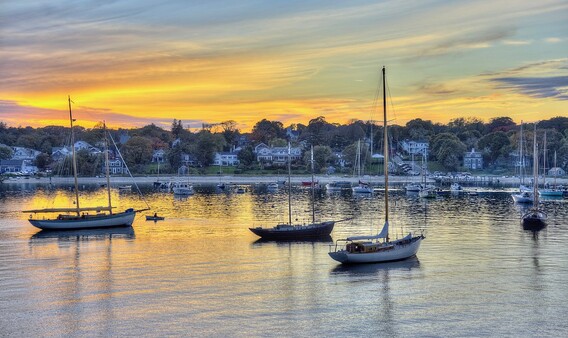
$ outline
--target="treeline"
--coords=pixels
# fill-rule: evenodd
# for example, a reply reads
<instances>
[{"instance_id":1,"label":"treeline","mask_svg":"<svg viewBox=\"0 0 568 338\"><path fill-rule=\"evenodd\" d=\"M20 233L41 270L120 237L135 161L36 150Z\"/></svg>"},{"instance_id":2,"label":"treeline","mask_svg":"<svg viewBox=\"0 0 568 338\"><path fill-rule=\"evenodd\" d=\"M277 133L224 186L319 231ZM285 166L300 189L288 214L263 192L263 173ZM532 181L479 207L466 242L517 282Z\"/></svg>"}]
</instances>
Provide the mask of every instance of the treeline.
<instances>
[{"instance_id":1,"label":"treeline","mask_svg":"<svg viewBox=\"0 0 568 338\"><path fill-rule=\"evenodd\" d=\"M176 172L188 155L200 167L210 166L213 162L215 153L240 148L239 157L241 169L253 168L263 164L256 163L253 153L254 146L262 142L270 146L285 146L290 140L295 145L311 145L315 147L317 168L321 171L326 167L337 165L337 153L348 163L354 163L357 142L362 141L362 158L370 162L371 144L373 153L382 153L383 128L382 123L354 120L346 124L330 123L322 116L310 120L307 125L297 124L285 126L280 122L263 119L255 124L250 133L244 133L239 130L235 121L230 120L206 126L198 132L192 132L184 127L181 120L174 119L169 130L161 128L153 124L140 128L111 130L111 134L118 144L121 152L133 173L148 173L154 150L164 149L167 165L161 168L162 172ZM477 118L456 118L445 124L419 119L410 120L405 126L395 125L389 126L389 133L394 151L402 153L400 146L402 140L427 141L430 145L428 159L439 163L444 169L452 171L459 170L463 162L464 153L474 148L482 153L486 164L489 168L510 167L511 155L518 151L520 126L508 117L498 117L485 122ZM26 127L10 127L0 121L0 159L11 158L11 146L31 148L42 152L36 165L42 169L50 165L50 156L53 148L68 145L69 128L56 126L36 128ZM547 120L539 121L537 127L539 148L542 149L543 136L546 132L547 146L547 167L551 167L555 152L558 166L568 170L568 117L556 117ZM75 131L77 140L83 140L95 146L100 144L102 130L98 127L88 129L78 126ZM527 156L532 156L533 123L526 123L524 127L524 141ZM128 139L120 143L124 135L128 135Z\"/></svg>"}]
</instances>

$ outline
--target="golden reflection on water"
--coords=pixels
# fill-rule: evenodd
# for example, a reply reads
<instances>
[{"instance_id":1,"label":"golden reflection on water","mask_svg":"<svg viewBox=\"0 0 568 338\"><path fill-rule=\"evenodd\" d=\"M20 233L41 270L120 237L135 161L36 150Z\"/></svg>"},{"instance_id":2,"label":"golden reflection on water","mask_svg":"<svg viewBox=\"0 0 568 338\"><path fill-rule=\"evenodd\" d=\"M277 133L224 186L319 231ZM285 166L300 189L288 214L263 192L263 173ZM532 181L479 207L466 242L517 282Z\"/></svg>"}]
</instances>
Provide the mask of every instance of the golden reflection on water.
<instances>
[{"instance_id":1,"label":"golden reflection on water","mask_svg":"<svg viewBox=\"0 0 568 338\"><path fill-rule=\"evenodd\" d=\"M329 242L262 242L247 229L251 226L275 224L287 218L287 196L283 192L268 194L256 187L244 194L217 192L196 186L196 194L185 198L146 189L144 194L153 209L136 217L133 228L76 231L56 233L39 231L26 222L26 214L17 216L9 210L46 207L46 202L69 203L73 196L70 190L38 190L32 193L24 192L0 200L0 212L5 218L0 235L2 270L0 297L9 293L7 319L26 318L26 325L14 321L18 331L34 335L30 328L47 328L50 335L141 335L148 333L182 335L192 332L210 336L229 335L235 332L253 336L283 333L320 336L330 332L324 328L334 327L341 336L363 327L375 332L389 326L388 334L414 335L417 322L429 320L423 335L437 335L445 329L465 335L474 335L479 322L484 320L531 329L520 312L536 303L556 314L563 310L559 294L567 291L562 282L567 262L565 254L567 203L555 206L550 226L536 238L522 230L518 218L519 211L505 195L490 195L477 198L457 197L426 201L403 194L393 194L391 215L394 233L425 230L426 238L416 259L388 265L373 265L352 268L340 266L327 256ZM358 216L352 221L338 223L332 233L333 239L356 234L368 234L382 226L382 195L363 198L320 194L316 201L316 209L323 218L339 219ZM293 200L294 218L311 218L308 191L296 189ZM145 206L136 193L113 191L113 199L120 208ZM81 192L87 205L105 204L106 191L97 187ZM144 216L155 212L167 218L163 221L145 221ZM503 325L493 325L497 330L494 335L507 335ZM543 322L552 316L537 317Z\"/></svg>"}]
</instances>

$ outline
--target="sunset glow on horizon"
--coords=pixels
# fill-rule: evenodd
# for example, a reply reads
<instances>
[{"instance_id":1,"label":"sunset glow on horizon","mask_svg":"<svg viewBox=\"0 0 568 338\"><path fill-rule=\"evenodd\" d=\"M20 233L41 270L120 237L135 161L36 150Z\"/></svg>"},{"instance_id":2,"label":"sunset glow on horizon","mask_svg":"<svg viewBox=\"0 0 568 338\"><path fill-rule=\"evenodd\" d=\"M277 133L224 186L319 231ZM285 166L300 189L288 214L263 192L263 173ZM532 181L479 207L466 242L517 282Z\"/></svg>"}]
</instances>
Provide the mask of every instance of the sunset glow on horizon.
<instances>
[{"instance_id":1,"label":"sunset glow on horizon","mask_svg":"<svg viewBox=\"0 0 568 338\"><path fill-rule=\"evenodd\" d=\"M104 119L111 128L140 127L153 123L168 130L173 119L182 120L186 128L199 128L202 124L234 120L242 131L249 131L260 119L279 120L286 126L293 123L307 124L313 118L324 116L329 123L345 123L353 119L378 119L373 107L381 67L386 65L389 89L393 102L395 123L402 125L415 118L444 123L458 117L476 117L486 121L494 117L507 116L516 121L568 116L568 2L559 0L527 1L359 1L347 2L313 1L264 2L244 1L168 1L164 2L138 1L84 2L54 1L44 3L7 0L0 5L0 121L12 126L67 125L67 95L74 101L74 114L79 125L91 127Z\"/></svg>"}]
</instances>

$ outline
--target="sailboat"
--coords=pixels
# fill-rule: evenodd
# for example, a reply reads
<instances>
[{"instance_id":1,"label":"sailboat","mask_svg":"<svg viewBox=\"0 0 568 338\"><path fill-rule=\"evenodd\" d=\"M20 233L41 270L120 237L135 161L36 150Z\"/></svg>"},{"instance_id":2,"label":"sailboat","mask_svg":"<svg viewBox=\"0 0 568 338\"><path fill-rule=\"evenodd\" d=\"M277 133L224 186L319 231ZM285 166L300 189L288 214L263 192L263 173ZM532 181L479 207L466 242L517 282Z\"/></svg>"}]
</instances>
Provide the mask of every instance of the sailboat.
<instances>
[{"instance_id":1,"label":"sailboat","mask_svg":"<svg viewBox=\"0 0 568 338\"><path fill-rule=\"evenodd\" d=\"M405 185L405 188L406 192L411 193L418 193L422 188L422 184L418 182L412 181ZM411 168L412 168L410 172L414 175L415 162L414 161L414 151L411 155L412 158L411 163Z\"/></svg>"},{"instance_id":2,"label":"sailboat","mask_svg":"<svg viewBox=\"0 0 568 338\"><path fill-rule=\"evenodd\" d=\"M291 166L290 145L289 143L288 156L288 211L289 219L287 224L279 224L273 227L267 228L260 227L248 228L252 232L263 239L270 240L305 240L329 237L331 232L333 229L336 221L332 221L316 222L315 215L314 189L313 158L313 146L311 152L312 174L312 182L311 186L312 198L312 223L306 225L294 224L292 222L291 189Z\"/></svg>"},{"instance_id":3,"label":"sailboat","mask_svg":"<svg viewBox=\"0 0 568 338\"><path fill-rule=\"evenodd\" d=\"M522 216L522 224L524 229L531 230L540 230L546 226L546 214L539 206L538 181L538 151L536 135L536 122L534 128L533 172L534 179L533 192L534 201L531 210Z\"/></svg>"},{"instance_id":4,"label":"sailboat","mask_svg":"<svg viewBox=\"0 0 568 338\"><path fill-rule=\"evenodd\" d=\"M519 160L520 158L519 166L520 182L519 191L511 194L512 197L515 203L533 203L533 195L532 190L528 189L524 184L524 176L525 160L523 152L523 124L521 120L520 134L519 147Z\"/></svg>"},{"instance_id":5,"label":"sailboat","mask_svg":"<svg viewBox=\"0 0 568 338\"><path fill-rule=\"evenodd\" d=\"M546 144L547 146L546 139L546 133L545 131L544 138L544 146L543 175L543 182L545 187L544 188L539 190L539 195L542 197L549 197L554 198L563 196L563 191L557 189L556 184L556 174L554 177L554 183L552 188L547 188L546 177ZM556 167L556 151L554 154L554 167Z\"/></svg>"},{"instance_id":6,"label":"sailboat","mask_svg":"<svg viewBox=\"0 0 568 338\"><path fill-rule=\"evenodd\" d=\"M352 189L353 193L360 194L370 194L374 191L372 189L367 182L363 182L361 179L361 143L359 139L357 146L356 160L357 166L358 182L358 186L353 187Z\"/></svg>"},{"instance_id":7,"label":"sailboat","mask_svg":"<svg viewBox=\"0 0 568 338\"><path fill-rule=\"evenodd\" d=\"M73 124L74 120L72 114L70 97L68 97L69 109L69 115L71 131L72 157L73 174L74 178L75 208L54 208L27 210L22 212L35 214L56 213L61 213L55 218L34 218L30 215L29 222L34 226L41 229L52 230L66 230L92 228L104 228L122 226L132 226L137 211L143 211L149 209L137 210L130 208L120 213L114 213L111 201L108 151L105 151L106 173L106 184L108 199L108 206L86 207L80 207L77 171L77 164L75 146L75 140ZM105 137L105 148L108 148L107 142ZM89 214L89 212L95 212L95 214ZM105 128L105 135L106 137L106 126Z\"/></svg>"},{"instance_id":8,"label":"sailboat","mask_svg":"<svg viewBox=\"0 0 568 338\"><path fill-rule=\"evenodd\" d=\"M386 90L385 67L382 68L384 130L384 163L385 185L385 219L383 228L379 234L372 236L355 236L336 241L335 246L331 246L329 254L331 258L344 264L367 263L376 263L403 260L415 256L419 248L422 240L426 238L422 235L415 236L411 233L402 238L391 241L389 237L389 200L388 171L388 140L386 98Z\"/></svg>"}]
</instances>

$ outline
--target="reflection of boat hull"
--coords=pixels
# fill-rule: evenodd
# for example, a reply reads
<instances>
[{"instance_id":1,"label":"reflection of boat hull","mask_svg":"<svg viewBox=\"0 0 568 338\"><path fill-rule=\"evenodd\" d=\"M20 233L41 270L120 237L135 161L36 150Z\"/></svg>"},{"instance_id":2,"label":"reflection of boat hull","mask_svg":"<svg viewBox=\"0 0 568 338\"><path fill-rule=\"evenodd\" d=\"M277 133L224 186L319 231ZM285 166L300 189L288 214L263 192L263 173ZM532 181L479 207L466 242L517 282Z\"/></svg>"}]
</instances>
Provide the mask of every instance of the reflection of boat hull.
<instances>
[{"instance_id":1,"label":"reflection of boat hull","mask_svg":"<svg viewBox=\"0 0 568 338\"><path fill-rule=\"evenodd\" d=\"M416 183L410 183L405 186L405 190L408 192L421 192L419 191L423 188L422 187L420 184Z\"/></svg>"},{"instance_id":2,"label":"reflection of boat hull","mask_svg":"<svg viewBox=\"0 0 568 338\"><path fill-rule=\"evenodd\" d=\"M360 194L372 194L373 190L373 189L368 186L357 186L352 188L353 192L353 193Z\"/></svg>"},{"instance_id":3,"label":"reflection of boat hull","mask_svg":"<svg viewBox=\"0 0 568 338\"><path fill-rule=\"evenodd\" d=\"M525 192L521 192L523 193L513 194L511 195L515 203L533 203L533 196L531 193Z\"/></svg>"},{"instance_id":4,"label":"reflection of boat hull","mask_svg":"<svg viewBox=\"0 0 568 338\"><path fill-rule=\"evenodd\" d=\"M424 198L436 198L437 195L436 190L430 189L424 189L418 192L419 196L419 197Z\"/></svg>"},{"instance_id":5,"label":"reflection of boat hull","mask_svg":"<svg viewBox=\"0 0 568 338\"><path fill-rule=\"evenodd\" d=\"M135 235L134 230L131 226L127 226L123 227L117 227L105 229L106 228L90 229L68 230L59 231L57 230L42 230L33 235L30 239L32 240L49 238L62 239L69 239L75 237L79 237L82 239L91 239L95 240L100 239L105 239L111 237L115 237L134 238Z\"/></svg>"},{"instance_id":6,"label":"reflection of boat hull","mask_svg":"<svg viewBox=\"0 0 568 338\"><path fill-rule=\"evenodd\" d=\"M71 216L65 215L61 215L56 219L43 220L37 219L29 219L29 222L34 226L41 229L56 230L63 230L95 228L105 228L123 226L131 226L134 220L136 213L132 208L124 212L120 213L97 215Z\"/></svg>"},{"instance_id":7,"label":"reflection of boat hull","mask_svg":"<svg viewBox=\"0 0 568 338\"><path fill-rule=\"evenodd\" d=\"M347 190L351 189L351 183L348 181L338 181L334 182L331 182L327 184L326 185L326 189L328 192L332 192L337 191Z\"/></svg>"},{"instance_id":8,"label":"reflection of boat hull","mask_svg":"<svg viewBox=\"0 0 568 338\"><path fill-rule=\"evenodd\" d=\"M539 190L539 195L543 197L563 197L563 191L559 190L547 189L545 190Z\"/></svg>"},{"instance_id":9,"label":"reflection of boat hull","mask_svg":"<svg viewBox=\"0 0 568 338\"><path fill-rule=\"evenodd\" d=\"M174 182L173 185L172 190L174 194L174 195L185 196L193 195L194 194L194 190L192 185L188 183L180 182Z\"/></svg>"},{"instance_id":10,"label":"reflection of boat hull","mask_svg":"<svg viewBox=\"0 0 568 338\"><path fill-rule=\"evenodd\" d=\"M319 238L329 236L336 222L332 221L325 222L306 225L290 225L284 224L271 228L267 228L257 227L248 229L263 239L272 240L304 240L310 238Z\"/></svg>"},{"instance_id":11,"label":"reflection of boat hull","mask_svg":"<svg viewBox=\"0 0 568 338\"><path fill-rule=\"evenodd\" d=\"M328 252L331 258L341 263L346 264L374 263L396 261L403 260L415 256L420 246L421 242L424 238L423 236L416 236L406 241L404 240L398 240L385 244L384 249L376 252L350 252L344 249L332 252Z\"/></svg>"}]
</instances>

